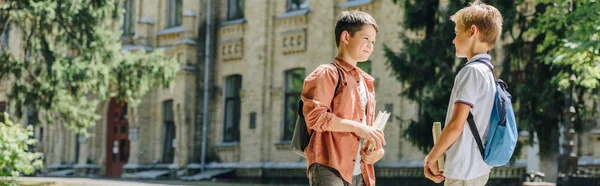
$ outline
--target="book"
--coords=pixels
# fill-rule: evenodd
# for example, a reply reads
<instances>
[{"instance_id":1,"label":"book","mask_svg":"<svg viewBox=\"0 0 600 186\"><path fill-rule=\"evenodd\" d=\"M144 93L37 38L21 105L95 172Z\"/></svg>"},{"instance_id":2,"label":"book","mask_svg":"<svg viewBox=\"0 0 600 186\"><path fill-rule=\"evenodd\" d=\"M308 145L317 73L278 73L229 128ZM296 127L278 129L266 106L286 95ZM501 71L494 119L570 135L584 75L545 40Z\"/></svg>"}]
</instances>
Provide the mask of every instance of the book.
<instances>
[{"instance_id":1,"label":"book","mask_svg":"<svg viewBox=\"0 0 600 186\"><path fill-rule=\"evenodd\" d=\"M438 144L437 143L441 134L441 123L439 122L435 122L433 123L432 132L434 144ZM445 155L442 155L438 160L438 165L439 171L443 171L444 170L445 160Z\"/></svg>"},{"instance_id":2,"label":"book","mask_svg":"<svg viewBox=\"0 0 600 186\"><path fill-rule=\"evenodd\" d=\"M391 114L386 111L380 111L377 115L375 120L372 126L383 131L385 127L390 116L390 115ZM376 146L369 142L371 141L365 141L365 145L362 146L367 147L368 150L372 151L375 147Z\"/></svg>"}]
</instances>

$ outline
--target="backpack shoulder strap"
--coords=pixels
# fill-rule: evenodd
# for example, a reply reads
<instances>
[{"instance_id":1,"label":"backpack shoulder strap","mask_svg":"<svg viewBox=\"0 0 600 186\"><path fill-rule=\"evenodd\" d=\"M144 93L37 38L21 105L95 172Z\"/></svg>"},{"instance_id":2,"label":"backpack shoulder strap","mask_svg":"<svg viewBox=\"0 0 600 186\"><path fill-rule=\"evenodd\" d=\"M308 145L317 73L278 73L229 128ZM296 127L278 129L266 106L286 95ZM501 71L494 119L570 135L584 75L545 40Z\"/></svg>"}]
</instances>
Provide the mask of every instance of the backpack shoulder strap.
<instances>
[{"instance_id":1,"label":"backpack shoulder strap","mask_svg":"<svg viewBox=\"0 0 600 186\"><path fill-rule=\"evenodd\" d=\"M334 63L330 63L337 69L338 75L338 80L336 86L334 90L334 95L333 97L334 99L337 94L337 91L340 85L341 79L340 71ZM303 102L301 98L299 102L298 112L299 110L298 114L302 117L304 117L304 116L303 112L302 114Z\"/></svg>"},{"instance_id":2,"label":"backpack shoulder strap","mask_svg":"<svg viewBox=\"0 0 600 186\"><path fill-rule=\"evenodd\" d=\"M332 102L333 100L337 94L337 92L339 88L341 80L341 73L339 69L333 62L331 64L335 67L338 73L336 74L338 74L338 78L336 86L334 90L334 97L333 95ZM301 103L301 105L299 107L299 112L303 118L302 107L303 109L303 103ZM309 138L310 138L314 132L315 131L311 132L310 131ZM302 101L301 99L300 101Z\"/></svg>"},{"instance_id":3,"label":"backpack shoulder strap","mask_svg":"<svg viewBox=\"0 0 600 186\"><path fill-rule=\"evenodd\" d=\"M478 146L478 148L483 159L484 157L484 150L483 145L481 140L481 136L479 134L474 121L472 113L469 110L469 116L468 114L467 122L468 122L472 133L475 139Z\"/></svg>"},{"instance_id":4,"label":"backpack shoulder strap","mask_svg":"<svg viewBox=\"0 0 600 186\"><path fill-rule=\"evenodd\" d=\"M332 62L331 64L335 67L338 73L338 80L336 86L334 90L334 97L333 97L334 99L337 94L338 89L340 85L341 79L341 73L338 67Z\"/></svg>"},{"instance_id":5,"label":"backpack shoulder strap","mask_svg":"<svg viewBox=\"0 0 600 186\"><path fill-rule=\"evenodd\" d=\"M490 64L490 62L485 59L476 59L476 60L472 62L474 63L476 62L481 63L485 65L489 68L492 73L493 80L496 80L497 79L494 72L493 68Z\"/></svg>"}]
</instances>

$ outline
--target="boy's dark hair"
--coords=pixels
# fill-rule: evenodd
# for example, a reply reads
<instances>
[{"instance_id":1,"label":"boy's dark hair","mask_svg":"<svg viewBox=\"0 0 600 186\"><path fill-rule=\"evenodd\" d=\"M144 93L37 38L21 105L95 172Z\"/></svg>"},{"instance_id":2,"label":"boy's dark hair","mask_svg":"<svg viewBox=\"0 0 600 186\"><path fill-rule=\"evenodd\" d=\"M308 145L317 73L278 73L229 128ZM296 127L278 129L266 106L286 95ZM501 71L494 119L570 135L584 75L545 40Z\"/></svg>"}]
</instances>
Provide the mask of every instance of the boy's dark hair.
<instances>
[{"instance_id":1,"label":"boy's dark hair","mask_svg":"<svg viewBox=\"0 0 600 186\"><path fill-rule=\"evenodd\" d=\"M363 25L372 25L378 33L379 28L374 18L370 15L368 13L356 10L352 10L350 11L342 11L340 16L337 21L335 28L335 32L336 46L339 47L341 35L343 31L348 31L352 37L355 33L361 29Z\"/></svg>"}]
</instances>

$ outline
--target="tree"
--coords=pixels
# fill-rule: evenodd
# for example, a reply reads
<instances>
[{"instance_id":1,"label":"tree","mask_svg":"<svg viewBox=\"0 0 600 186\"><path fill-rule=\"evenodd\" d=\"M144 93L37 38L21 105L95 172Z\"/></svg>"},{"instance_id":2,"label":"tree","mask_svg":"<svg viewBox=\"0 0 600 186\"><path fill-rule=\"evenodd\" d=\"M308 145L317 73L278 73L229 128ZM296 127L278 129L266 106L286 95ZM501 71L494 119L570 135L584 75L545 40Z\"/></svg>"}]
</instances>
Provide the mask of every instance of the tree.
<instances>
[{"instance_id":1,"label":"tree","mask_svg":"<svg viewBox=\"0 0 600 186\"><path fill-rule=\"evenodd\" d=\"M28 146L34 144L36 141L30 138L33 137L33 128L30 124L26 129L21 125L13 123L11 121L6 113L0 113L3 115L0 119L0 185L17 185L16 180L20 173L29 174L42 167L41 154L39 153L27 152Z\"/></svg>"},{"instance_id":2,"label":"tree","mask_svg":"<svg viewBox=\"0 0 600 186\"><path fill-rule=\"evenodd\" d=\"M520 130L526 130L537 134L540 147L541 170L547 173L548 180L556 181L559 146L559 125L564 124L570 104L569 87L573 87L575 115L574 124L577 131L582 131L584 122L595 115L594 110L597 106L600 72L598 36L600 25L598 2L561 0L560 2L543 0L531 5L521 0L512 1L488 1L484 2L498 8L504 16L503 39L508 42L503 48L505 52L500 78L507 82L512 95ZM439 8L438 0L413 2L405 1L405 27L410 31L424 31L425 38L416 38L404 37L404 49L398 54L386 47L387 64L392 68L398 80L408 85L403 95L419 104L418 120L412 120L405 132L405 136L423 151L428 151L433 145L431 137L431 124L444 118L454 77L457 71L464 63L455 64L454 47L451 43L454 24L448 20L450 14L467 5L466 1L452 2L445 8ZM569 81L571 76L576 77L575 81Z\"/></svg>"},{"instance_id":3,"label":"tree","mask_svg":"<svg viewBox=\"0 0 600 186\"><path fill-rule=\"evenodd\" d=\"M433 145L431 134L431 126L434 121L440 121L445 119L449 99L455 76L464 63L456 60L453 43L455 24L449 20L450 16L461 8L468 5L468 1L451 1L446 5L440 6L439 0L403 1L394 0L395 3L403 2L405 16L404 25L405 30L400 33L404 45L398 54L385 45L385 54L388 59L387 64L392 70L397 80L407 85L405 89L401 94L419 105L418 116L416 120L412 120L405 131L404 136L426 154ZM514 12L513 1L494 1L499 9ZM514 14L507 14L504 20L514 20ZM510 28L515 22L507 21L503 26ZM410 37L414 33L421 33L422 37Z\"/></svg>"},{"instance_id":4,"label":"tree","mask_svg":"<svg viewBox=\"0 0 600 186\"><path fill-rule=\"evenodd\" d=\"M121 27L123 10L120 1L108 0L41 0L35 1L7 0L0 7L0 24L0 32L8 26L22 33L22 37L10 39L23 41L23 46L13 46L12 50L4 49L0 50L0 79L8 81L11 87L10 103L17 116L21 116L24 108L35 108L39 113L39 117L50 123L58 121L68 128L79 133L84 133L101 117L95 112L99 102L113 97L133 105L139 103L142 96L152 88L167 87L180 66L173 59L167 60L160 51L144 51L122 52L119 39L121 35L117 28Z\"/></svg>"},{"instance_id":5,"label":"tree","mask_svg":"<svg viewBox=\"0 0 600 186\"><path fill-rule=\"evenodd\" d=\"M522 129L537 133L540 148L541 170L545 170L548 180L556 181L558 169L559 145L559 126L566 128L574 127L577 132L581 132L590 127L582 125L596 115L595 110L598 104L600 72L599 43L600 19L600 3L587 0L578 1L564 0L554 1L542 0L535 3L535 19L520 29L525 31L523 35L507 47L510 52L515 54L506 65L510 65L510 71L522 73L522 83L515 87L520 97L518 101L520 108L518 114ZM516 45L527 46L526 52L516 51ZM572 119L569 115L570 111L576 111Z\"/></svg>"}]
</instances>

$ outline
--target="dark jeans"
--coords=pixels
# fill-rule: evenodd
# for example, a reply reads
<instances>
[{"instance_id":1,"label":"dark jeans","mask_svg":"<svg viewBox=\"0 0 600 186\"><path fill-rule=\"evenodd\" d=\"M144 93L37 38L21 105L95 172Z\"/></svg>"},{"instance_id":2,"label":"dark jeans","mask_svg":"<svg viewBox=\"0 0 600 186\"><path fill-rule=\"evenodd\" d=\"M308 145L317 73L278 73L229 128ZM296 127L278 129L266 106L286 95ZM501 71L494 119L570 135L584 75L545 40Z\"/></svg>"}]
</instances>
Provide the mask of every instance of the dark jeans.
<instances>
[{"instance_id":1,"label":"dark jeans","mask_svg":"<svg viewBox=\"0 0 600 186\"><path fill-rule=\"evenodd\" d=\"M313 163L309 168L309 180L310 186L365 186L364 181L361 174L353 176L352 180L352 184L344 181L338 171L332 168L318 163Z\"/></svg>"}]
</instances>

